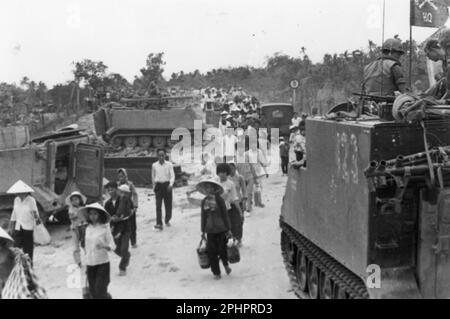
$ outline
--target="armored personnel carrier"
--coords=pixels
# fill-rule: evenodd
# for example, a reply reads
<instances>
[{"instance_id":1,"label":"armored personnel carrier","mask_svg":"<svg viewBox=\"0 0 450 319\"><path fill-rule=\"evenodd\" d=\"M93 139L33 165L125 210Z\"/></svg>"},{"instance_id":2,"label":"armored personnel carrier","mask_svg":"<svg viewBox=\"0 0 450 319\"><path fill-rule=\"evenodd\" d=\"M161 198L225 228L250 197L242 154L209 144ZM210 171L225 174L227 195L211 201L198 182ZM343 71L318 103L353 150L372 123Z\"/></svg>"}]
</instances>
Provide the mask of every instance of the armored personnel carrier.
<instances>
[{"instance_id":1,"label":"armored personnel carrier","mask_svg":"<svg viewBox=\"0 0 450 319\"><path fill-rule=\"evenodd\" d=\"M200 121L200 128L203 128L203 116L199 100L190 96L183 96L179 97L142 98L132 99L123 99L118 103L110 103L102 107L94 116L96 134L102 137L103 141L107 143L105 161L105 178L115 180L117 169L122 168L127 168L130 179L138 186L146 186L151 184L149 169L157 159L157 149L165 149L169 155L172 147L178 142L171 139L172 131L178 128L184 128L190 131L193 139L195 121ZM175 167L179 182L181 175L181 169L179 165Z\"/></svg>"},{"instance_id":2,"label":"armored personnel carrier","mask_svg":"<svg viewBox=\"0 0 450 319\"><path fill-rule=\"evenodd\" d=\"M65 201L67 196L75 190L80 191L88 197L89 202L94 202L102 200L103 162L103 150L101 146L91 144L88 135L80 130L65 129L34 139L29 144L14 148L4 148L0 150L0 227L7 227L13 207L14 196L6 194L9 187L19 180L23 180L35 190L34 196L37 202L41 217L45 222L51 216L67 209Z\"/></svg>"},{"instance_id":3,"label":"armored personnel carrier","mask_svg":"<svg viewBox=\"0 0 450 319\"><path fill-rule=\"evenodd\" d=\"M308 119L306 123L307 162L295 163L290 170L280 220L282 253L292 285L297 295L302 298L350 299L381 298L450 298L450 160L450 120L448 116L430 117L416 123L395 122L386 110L393 107L391 102L367 101L370 107L378 108L378 116L368 115L348 103L338 106L326 117Z\"/></svg>"}]
</instances>

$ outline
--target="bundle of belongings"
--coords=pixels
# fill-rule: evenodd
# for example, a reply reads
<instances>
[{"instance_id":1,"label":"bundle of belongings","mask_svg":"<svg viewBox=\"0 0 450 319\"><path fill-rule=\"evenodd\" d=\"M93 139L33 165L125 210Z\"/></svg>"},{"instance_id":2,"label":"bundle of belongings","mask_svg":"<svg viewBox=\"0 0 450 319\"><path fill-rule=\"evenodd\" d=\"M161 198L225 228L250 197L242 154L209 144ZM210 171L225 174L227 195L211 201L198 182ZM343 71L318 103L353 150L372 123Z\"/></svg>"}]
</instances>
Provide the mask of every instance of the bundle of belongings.
<instances>
[{"instance_id":1,"label":"bundle of belongings","mask_svg":"<svg viewBox=\"0 0 450 319\"><path fill-rule=\"evenodd\" d=\"M20 250L16 248L10 248L14 255L14 259L15 263L6 283L0 293L0 299L47 299L47 295L45 289L41 286L32 266L30 258Z\"/></svg>"},{"instance_id":2,"label":"bundle of belongings","mask_svg":"<svg viewBox=\"0 0 450 319\"><path fill-rule=\"evenodd\" d=\"M440 100L432 96L426 96L420 97L407 94L402 94L395 99L392 112L396 122L407 123L419 122L425 120L439 119L447 117L450 117L450 105L446 101Z\"/></svg>"}]
</instances>

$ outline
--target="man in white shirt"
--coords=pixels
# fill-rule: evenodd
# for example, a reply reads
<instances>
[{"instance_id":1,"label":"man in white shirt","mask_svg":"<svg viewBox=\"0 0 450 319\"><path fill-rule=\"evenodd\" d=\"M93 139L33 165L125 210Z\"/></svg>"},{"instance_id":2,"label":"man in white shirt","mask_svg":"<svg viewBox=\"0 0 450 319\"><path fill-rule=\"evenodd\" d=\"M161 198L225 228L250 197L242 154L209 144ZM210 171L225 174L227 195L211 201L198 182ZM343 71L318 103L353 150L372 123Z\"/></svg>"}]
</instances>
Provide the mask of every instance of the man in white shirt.
<instances>
[{"instance_id":1,"label":"man in white shirt","mask_svg":"<svg viewBox=\"0 0 450 319\"><path fill-rule=\"evenodd\" d=\"M158 156L159 160L152 165L152 182L154 186L154 191L156 198L156 205L157 223L154 228L157 230L163 230L162 215L162 203L164 200L165 212L165 222L166 226L170 227L170 221L172 217L172 193L173 187L175 180L175 174L174 169L172 163L166 161L166 152L163 148L158 151Z\"/></svg>"},{"instance_id":2,"label":"man in white shirt","mask_svg":"<svg viewBox=\"0 0 450 319\"><path fill-rule=\"evenodd\" d=\"M230 163L234 162L236 150L236 145L238 141L238 140L235 134L234 135L234 130L230 128L226 130L226 134L223 139L223 143L225 160L226 163Z\"/></svg>"}]
</instances>

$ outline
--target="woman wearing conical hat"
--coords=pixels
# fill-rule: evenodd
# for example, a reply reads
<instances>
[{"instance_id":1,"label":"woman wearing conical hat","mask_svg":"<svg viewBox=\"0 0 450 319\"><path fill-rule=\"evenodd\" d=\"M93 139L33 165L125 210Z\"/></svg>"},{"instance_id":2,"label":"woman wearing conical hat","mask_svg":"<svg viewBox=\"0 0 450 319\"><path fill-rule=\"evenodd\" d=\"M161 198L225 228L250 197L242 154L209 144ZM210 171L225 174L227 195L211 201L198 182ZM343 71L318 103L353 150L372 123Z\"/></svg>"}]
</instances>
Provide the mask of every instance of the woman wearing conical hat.
<instances>
[{"instance_id":1,"label":"woman wearing conical hat","mask_svg":"<svg viewBox=\"0 0 450 319\"><path fill-rule=\"evenodd\" d=\"M18 180L7 192L7 194L13 194L17 196L14 201L14 208L11 216L10 229L10 233L14 237L15 246L23 250L26 255L27 253L32 262L33 261L34 243L34 239L33 237L35 226L41 222L38 213L37 205L35 200L31 195L35 190L22 181Z\"/></svg>"},{"instance_id":2,"label":"woman wearing conical hat","mask_svg":"<svg viewBox=\"0 0 450 319\"><path fill-rule=\"evenodd\" d=\"M108 289L110 281L110 263L109 254L113 249L114 241L111 232L110 225L111 217L102 205L95 203L81 208L79 212L88 223L85 234L84 244L84 248L86 256L87 274L90 297L93 299L111 299Z\"/></svg>"}]
</instances>

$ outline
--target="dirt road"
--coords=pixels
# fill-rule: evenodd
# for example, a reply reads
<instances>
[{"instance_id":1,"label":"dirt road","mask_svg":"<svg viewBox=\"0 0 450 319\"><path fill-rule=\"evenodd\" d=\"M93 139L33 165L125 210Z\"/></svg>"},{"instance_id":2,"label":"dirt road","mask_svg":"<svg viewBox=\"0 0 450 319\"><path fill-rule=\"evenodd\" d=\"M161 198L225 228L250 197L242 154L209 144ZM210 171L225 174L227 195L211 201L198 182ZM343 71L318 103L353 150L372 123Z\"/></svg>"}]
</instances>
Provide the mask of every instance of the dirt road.
<instances>
[{"instance_id":1,"label":"dirt road","mask_svg":"<svg viewBox=\"0 0 450 319\"><path fill-rule=\"evenodd\" d=\"M131 264L126 277L118 277L118 257L111 254L112 266L110 292L114 298L137 298L141 299L154 298L229 298L233 299L250 298L294 298L280 255L280 234L278 222L285 181L281 176L277 175L265 181L265 200L266 208L255 210L254 215L246 220L244 232L244 245L241 251L241 263L232 266L233 271L230 277L224 276L221 281L214 281L209 270L201 270L197 262L196 247L200 239L200 209L190 205L185 196L187 188L175 189L173 226L161 232L155 232L153 228L155 215L155 198L150 190L140 189L140 208L138 212L138 249L132 249ZM70 236L66 226L52 229L53 241L51 246L37 248L35 254L35 264L37 272L48 291L50 298L81 298L81 290L76 286L78 277L73 263Z\"/></svg>"}]
</instances>

